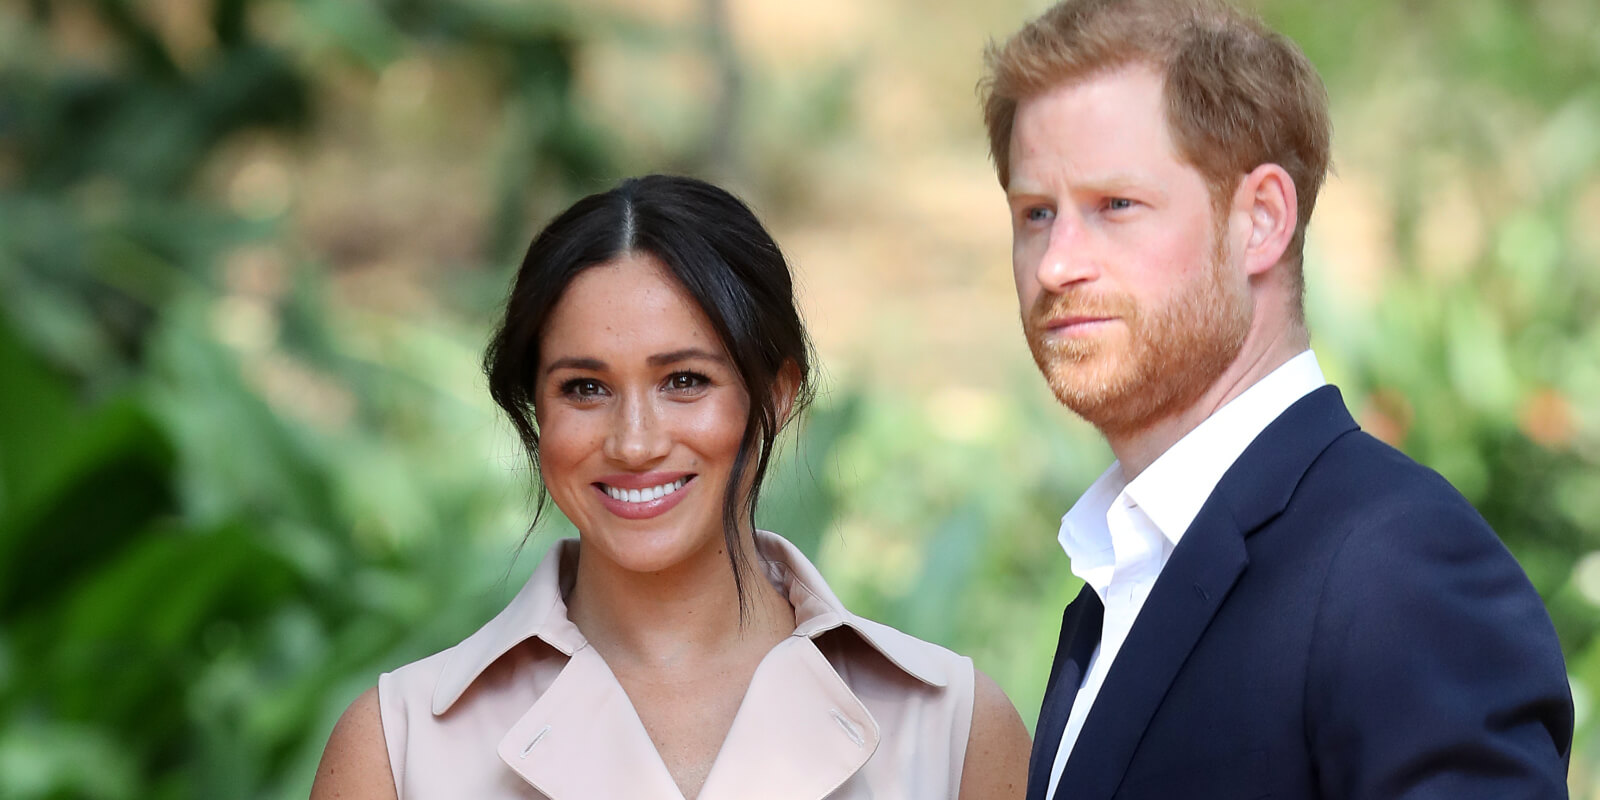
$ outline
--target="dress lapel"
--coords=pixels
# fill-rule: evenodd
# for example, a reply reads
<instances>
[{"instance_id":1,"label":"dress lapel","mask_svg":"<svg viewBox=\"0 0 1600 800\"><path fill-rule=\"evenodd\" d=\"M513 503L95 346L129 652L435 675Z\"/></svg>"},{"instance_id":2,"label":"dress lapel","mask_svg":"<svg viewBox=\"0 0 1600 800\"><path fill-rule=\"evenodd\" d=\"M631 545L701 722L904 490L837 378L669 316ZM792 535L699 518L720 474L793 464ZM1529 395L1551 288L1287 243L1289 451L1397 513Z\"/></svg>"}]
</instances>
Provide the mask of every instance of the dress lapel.
<instances>
[{"instance_id":1,"label":"dress lapel","mask_svg":"<svg viewBox=\"0 0 1600 800\"><path fill-rule=\"evenodd\" d=\"M1077 597L1065 610L1057 649L1036 729L1031 756L1027 795L1028 800L1043 800L1065 727L1092 654L1102 635L1104 606L1091 586L1085 584Z\"/></svg>"},{"instance_id":2,"label":"dress lapel","mask_svg":"<svg viewBox=\"0 0 1600 800\"><path fill-rule=\"evenodd\" d=\"M756 797L777 800L821 800L840 787L867 763L879 744L880 727L810 638L792 635L769 652L757 669L728 734L699 795L699 800L742 800Z\"/></svg>"},{"instance_id":3,"label":"dress lapel","mask_svg":"<svg viewBox=\"0 0 1600 800\"><path fill-rule=\"evenodd\" d=\"M870 760L881 738L878 724L812 639L836 629L848 630L913 679L941 688L950 682L949 665L923 645L901 633L849 614L802 553L778 536L757 531L757 540L770 581L787 595L796 612L796 631L771 650L757 667L728 734L699 794L700 800L731 800L754 797L788 800L821 800L851 779ZM434 714L445 714L486 667L518 643L534 635L571 657L551 684L499 742L496 754L523 780L552 800L683 800L620 682L567 617L559 580L578 556L576 542L564 542L555 548L511 606L455 650L434 692Z\"/></svg>"},{"instance_id":4,"label":"dress lapel","mask_svg":"<svg viewBox=\"0 0 1600 800\"><path fill-rule=\"evenodd\" d=\"M875 752L880 738L879 726L809 638L793 636L773 648L758 667L724 743L699 794L699 800L739 800L752 797L821 800L851 778ZM683 800L620 683L592 647L575 654L551 686L502 739L497 749L500 758L528 783L553 800Z\"/></svg>"},{"instance_id":5,"label":"dress lapel","mask_svg":"<svg viewBox=\"0 0 1600 800\"><path fill-rule=\"evenodd\" d=\"M524 780L552 800L684 800L620 683L592 646L577 651L543 695L504 736L497 747L498 757Z\"/></svg>"},{"instance_id":6,"label":"dress lapel","mask_svg":"<svg viewBox=\"0 0 1600 800\"><path fill-rule=\"evenodd\" d=\"M1335 387L1325 386L1300 399L1263 430L1228 470L1175 549L1142 608L1095 701L1057 788L1057 797L1078 800L1104 800L1114 796L1143 735L1179 671L1248 564L1245 538L1283 511L1300 480L1315 458L1340 435L1357 429Z\"/></svg>"}]
</instances>

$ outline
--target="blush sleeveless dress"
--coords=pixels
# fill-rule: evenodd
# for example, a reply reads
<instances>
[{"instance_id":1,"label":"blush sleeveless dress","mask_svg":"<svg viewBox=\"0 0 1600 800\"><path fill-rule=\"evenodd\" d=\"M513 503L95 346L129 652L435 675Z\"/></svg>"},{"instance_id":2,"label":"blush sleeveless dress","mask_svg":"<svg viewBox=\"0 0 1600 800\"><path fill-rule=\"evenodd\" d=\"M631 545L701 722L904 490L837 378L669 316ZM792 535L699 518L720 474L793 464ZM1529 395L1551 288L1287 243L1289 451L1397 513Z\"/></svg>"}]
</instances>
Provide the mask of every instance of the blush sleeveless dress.
<instances>
[{"instance_id":1,"label":"blush sleeveless dress","mask_svg":"<svg viewBox=\"0 0 1600 800\"><path fill-rule=\"evenodd\" d=\"M684 800L621 686L567 615L564 599L577 560L577 540L555 542L522 590L498 616L455 647L380 676L378 690L383 729L399 800L621 800ZM800 550L774 533L757 532L759 568L795 609L796 627L758 666L730 730L698 796L700 800L867 800L871 798L956 798L974 709L974 669L970 659L848 612Z\"/></svg>"}]
</instances>

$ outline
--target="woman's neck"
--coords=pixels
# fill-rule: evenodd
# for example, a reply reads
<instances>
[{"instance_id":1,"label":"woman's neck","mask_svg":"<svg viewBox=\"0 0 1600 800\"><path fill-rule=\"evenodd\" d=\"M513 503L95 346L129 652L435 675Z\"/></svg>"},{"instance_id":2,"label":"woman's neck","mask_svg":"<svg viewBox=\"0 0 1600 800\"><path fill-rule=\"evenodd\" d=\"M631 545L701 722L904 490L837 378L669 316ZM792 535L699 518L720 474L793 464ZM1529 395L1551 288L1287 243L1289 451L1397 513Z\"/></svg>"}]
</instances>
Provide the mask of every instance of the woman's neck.
<instances>
[{"instance_id":1,"label":"woman's neck","mask_svg":"<svg viewBox=\"0 0 1600 800\"><path fill-rule=\"evenodd\" d=\"M789 603L756 568L746 569L742 586L747 603L745 618L741 620L739 595L725 547L718 545L672 569L657 573L634 573L602 558L586 556L580 543L575 581L567 602L570 618L614 669L636 666L654 669L692 666L700 661L754 648L762 654L794 629L794 615ZM741 543L750 566L759 563L752 536L746 535Z\"/></svg>"}]
</instances>

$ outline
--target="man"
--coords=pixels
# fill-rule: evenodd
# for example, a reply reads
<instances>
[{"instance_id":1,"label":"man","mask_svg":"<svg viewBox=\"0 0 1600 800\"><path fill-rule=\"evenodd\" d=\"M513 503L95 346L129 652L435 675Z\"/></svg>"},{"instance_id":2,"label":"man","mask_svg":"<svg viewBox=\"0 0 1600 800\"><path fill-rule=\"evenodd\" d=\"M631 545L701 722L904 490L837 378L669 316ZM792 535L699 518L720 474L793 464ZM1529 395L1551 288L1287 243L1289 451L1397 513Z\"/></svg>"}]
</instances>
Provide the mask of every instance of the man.
<instances>
[{"instance_id":1,"label":"man","mask_svg":"<svg viewBox=\"0 0 1600 800\"><path fill-rule=\"evenodd\" d=\"M1027 796L1063 800L1253 798L1562 798L1574 713L1559 645L1539 597L1485 522L1442 478L1360 431L1310 353L1302 309L1301 244L1330 155L1325 89L1296 46L1230 6L1207 0L1064 0L989 54L984 99L992 152L1014 221L1013 263L1026 337L1040 370L1060 400L1103 432L1117 460L1065 516L1059 538L1085 588L1068 607L1036 734Z\"/></svg>"}]
</instances>

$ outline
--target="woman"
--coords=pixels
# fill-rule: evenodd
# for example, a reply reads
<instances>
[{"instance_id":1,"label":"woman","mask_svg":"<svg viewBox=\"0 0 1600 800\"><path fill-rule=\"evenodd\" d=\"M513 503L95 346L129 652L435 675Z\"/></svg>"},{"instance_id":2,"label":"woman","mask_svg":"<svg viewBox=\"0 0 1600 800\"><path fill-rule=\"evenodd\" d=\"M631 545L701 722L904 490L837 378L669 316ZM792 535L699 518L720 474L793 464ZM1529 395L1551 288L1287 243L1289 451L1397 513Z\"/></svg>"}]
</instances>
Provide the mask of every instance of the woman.
<instances>
[{"instance_id":1,"label":"woman","mask_svg":"<svg viewBox=\"0 0 1600 800\"><path fill-rule=\"evenodd\" d=\"M385 675L349 708L333 732L313 787L313 798L811 798L1020 798L1030 740L1010 701L965 658L848 613L800 551L776 535L756 531L751 521L776 436L811 395L810 355L783 255L747 207L719 188L687 178L649 176L581 200L551 223L532 243L485 361L492 394L519 432L547 492L580 533L555 544L510 607L458 646Z\"/></svg>"}]
</instances>

